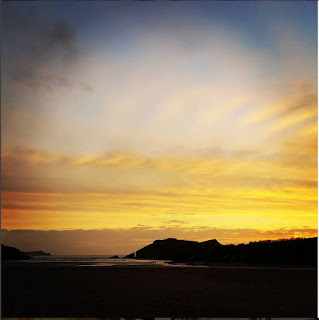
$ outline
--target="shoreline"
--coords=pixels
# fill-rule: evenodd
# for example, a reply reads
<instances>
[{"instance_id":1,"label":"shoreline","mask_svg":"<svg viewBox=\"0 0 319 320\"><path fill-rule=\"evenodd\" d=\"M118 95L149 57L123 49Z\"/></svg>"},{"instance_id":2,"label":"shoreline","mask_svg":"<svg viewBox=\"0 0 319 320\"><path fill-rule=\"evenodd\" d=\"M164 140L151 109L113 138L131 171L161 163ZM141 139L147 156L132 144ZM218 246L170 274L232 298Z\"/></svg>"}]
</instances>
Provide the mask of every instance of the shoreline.
<instances>
[{"instance_id":1,"label":"shoreline","mask_svg":"<svg viewBox=\"0 0 319 320\"><path fill-rule=\"evenodd\" d=\"M60 264L40 265L25 263L10 264L2 267L2 316L6 318L77 317L130 317L139 318L170 317L258 317L315 317L317 310L317 271L304 269L235 268L219 267L173 267L151 266L80 267Z\"/></svg>"},{"instance_id":2,"label":"shoreline","mask_svg":"<svg viewBox=\"0 0 319 320\"><path fill-rule=\"evenodd\" d=\"M307 266L267 265L252 265L245 264L239 265L231 265L213 264L202 262L183 263L179 262L167 261L164 263L151 264L147 263L143 264L143 260L140 260L140 263L130 264L128 259L128 263L118 264L111 262L104 262L98 263L86 262L58 261L54 261L20 260L10 261L2 261L2 268L19 267L87 267L110 268L156 268L202 268L225 269L253 269L276 270L317 270L317 267Z\"/></svg>"}]
</instances>

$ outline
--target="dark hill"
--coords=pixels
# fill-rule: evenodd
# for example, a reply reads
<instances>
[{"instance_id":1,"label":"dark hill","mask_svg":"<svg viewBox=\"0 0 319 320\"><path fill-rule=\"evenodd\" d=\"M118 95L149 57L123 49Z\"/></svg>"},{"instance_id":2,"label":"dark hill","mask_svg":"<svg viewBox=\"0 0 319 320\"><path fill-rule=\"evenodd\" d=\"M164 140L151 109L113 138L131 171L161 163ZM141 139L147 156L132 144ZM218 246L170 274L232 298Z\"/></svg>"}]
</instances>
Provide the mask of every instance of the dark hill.
<instances>
[{"instance_id":1,"label":"dark hill","mask_svg":"<svg viewBox=\"0 0 319 320\"><path fill-rule=\"evenodd\" d=\"M169 238L164 240L156 240L151 244L141 249L136 252L136 259L157 259L164 260L187 259L190 257L197 256L200 254L204 254L213 250L217 247L222 246L217 240L212 240L201 243L194 241L178 240L173 238ZM125 258L133 258L135 254L131 254Z\"/></svg>"},{"instance_id":2,"label":"dark hill","mask_svg":"<svg viewBox=\"0 0 319 320\"><path fill-rule=\"evenodd\" d=\"M1 247L1 251L2 259L3 261L12 260L27 260L31 259L31 257L25 253L14 247L8 246L6 246L2 244Z\"/></svg>"},{"instance_id":3,"label":"dark hill","mask_svg":"<svg viewBox=\"0 0 319 320\"><path fill-rule=\"evenodd\" d=\"M317 238L298 238L294 239L284 239L272 241L271 240L252 242L248 244L230 245L222 245L216 239L203 242L189 241L173 239L157 240L151 244L137 251L136 256L137 259L150 259L171 260L174 262L228 265L240 264L249 265L259 265L304 266L315 267L317 263ZM134 258L134 254L130 254L125 258Z\"/></svg>"}]
</instances>

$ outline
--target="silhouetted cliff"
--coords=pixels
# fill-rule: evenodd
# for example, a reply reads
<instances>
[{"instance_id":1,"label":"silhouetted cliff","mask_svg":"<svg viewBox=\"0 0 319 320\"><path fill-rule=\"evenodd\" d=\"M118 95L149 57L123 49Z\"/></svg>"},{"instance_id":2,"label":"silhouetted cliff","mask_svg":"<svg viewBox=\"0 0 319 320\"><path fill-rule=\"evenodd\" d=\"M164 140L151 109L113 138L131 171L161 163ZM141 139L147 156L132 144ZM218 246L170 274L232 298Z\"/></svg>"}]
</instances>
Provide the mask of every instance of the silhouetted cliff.
<instances>
[{"instance_id":1,"label":"silhouetted cliff","mask_svg":"<svg viewBox=\"0 0 319 320\"><path fill-rule=\"evenodd\" d=\"M1 253L2 259L3 261L12 260L28 260L32 258L24 252L23 252L16 248L8 246L6 246L2 244L1 247Z\"/></svg>"},{"instance_id":2,"label":"silhouetted cliff","mask_svg":"<svg viewBox=\"0 0 319 320\"><path fill-rule=\"evenodd\" d=\"M217 250L218 247L223 246L216 240L210 240L202 243L194 241L178 240L173 238L169 238L164 240L156 240L151 244L141 249L136 252L136 259L157 259L166 260L183 259L187 259L192 256L205 255ZM134 258L134 254L129 255L125 258Z\"/></svg>"},{"instance_id":3,"label":"silhouetted cliff","mask_svg":"<svg viewBox=\"0 0 319 320\"><path fill-rule=\"evenodd\" d=\"M283 239L274 241L268 240L264 241L252 242L248 244L230 245L222 245L216 239L203 242L189 241L173 239L157 240L151 244L137 251L136 254L136 259L148 259L171 260L174 262L195 263L216 264L240 264L263 265L279 265L302 266L308 266L315 267L317 262L317 238L298 238L296 239ZM134 254L130 254L125 258L134 258Z\"/></svg>"}]
</instances>

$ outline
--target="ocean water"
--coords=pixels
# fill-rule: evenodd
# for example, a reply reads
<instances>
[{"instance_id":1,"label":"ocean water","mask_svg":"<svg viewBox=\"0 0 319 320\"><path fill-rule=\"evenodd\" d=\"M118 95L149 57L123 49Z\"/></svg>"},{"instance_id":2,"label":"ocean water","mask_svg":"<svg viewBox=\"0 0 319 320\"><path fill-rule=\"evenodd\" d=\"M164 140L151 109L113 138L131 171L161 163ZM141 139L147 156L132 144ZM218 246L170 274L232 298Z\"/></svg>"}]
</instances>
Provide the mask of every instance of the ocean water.
<instances>
[{"instance_id":1,"label":"ocean water","mask_svg":"<svg viewBox=\"0 0 319 320\"><path fill-rule=\"evenodd\" d=\"M65 265L89 266L91 267L106 266L172 266L168 260L149 260L127 259L120 258L118 259L110 259L110 255L97 256L79 255L54 255L50 256L33 256L31 260L28 260L29 263L51 263Z\"/></svg>"}]
</instances>

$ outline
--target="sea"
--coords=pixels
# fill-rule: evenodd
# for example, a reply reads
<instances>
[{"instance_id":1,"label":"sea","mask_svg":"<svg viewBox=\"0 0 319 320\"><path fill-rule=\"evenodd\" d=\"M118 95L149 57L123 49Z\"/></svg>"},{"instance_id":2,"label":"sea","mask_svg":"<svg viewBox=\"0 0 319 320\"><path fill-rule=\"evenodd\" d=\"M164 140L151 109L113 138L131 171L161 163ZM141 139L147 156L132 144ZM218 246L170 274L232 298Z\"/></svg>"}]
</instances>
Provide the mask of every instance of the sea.
<instances>
[{"instance_id":1,"label":"sea","mask_svg":"<svg viewBox=\"0 0 319 320\"><path fill-rule=\"evenodd\" d=\"M135 259L113 258L109 255L52 255L50 256L32 256L31 260L23 261L31 264L44 263L59 265L68 265L84 267L101 267L124 266L173 266L169 260L145 260Z\"/></svg>"}]
</instances>

